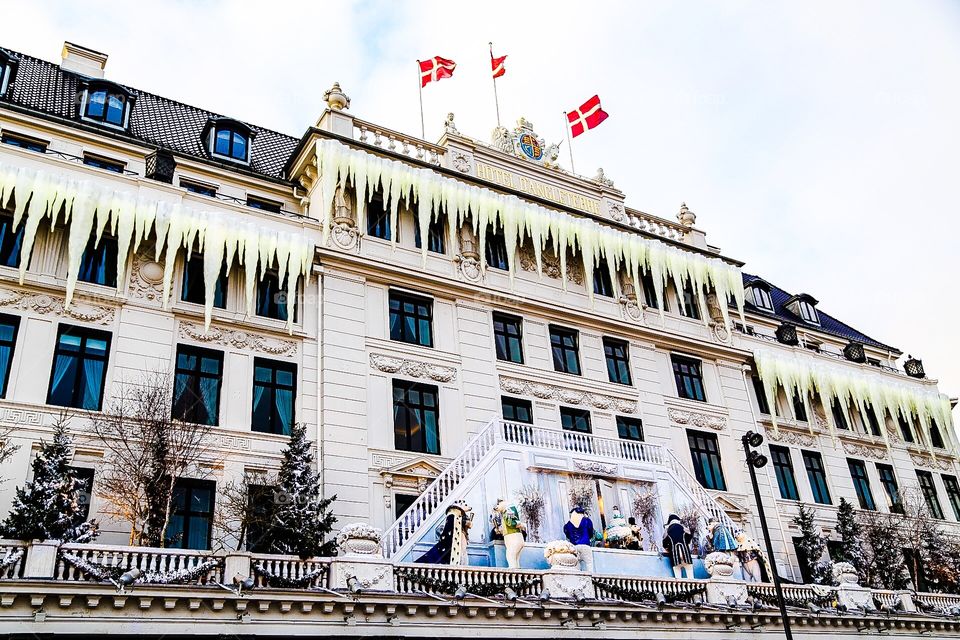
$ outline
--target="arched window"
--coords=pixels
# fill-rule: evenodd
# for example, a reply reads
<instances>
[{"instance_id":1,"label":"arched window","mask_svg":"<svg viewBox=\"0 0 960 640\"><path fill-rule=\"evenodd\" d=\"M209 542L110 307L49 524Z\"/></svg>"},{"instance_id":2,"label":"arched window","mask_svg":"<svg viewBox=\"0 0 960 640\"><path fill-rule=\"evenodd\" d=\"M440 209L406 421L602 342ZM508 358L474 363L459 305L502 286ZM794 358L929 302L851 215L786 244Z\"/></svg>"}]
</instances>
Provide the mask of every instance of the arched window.
<instances>
[{"instance_id":1,"label":"arched window","mask_svg":"<svg viewBox=\"0 0 960 640\"><path fill-rule=\"evenodd\" d=\"M127 128L129 110L132 103L132 98L128 92L116 84L99 82L101 83L92 83L86 87L82 102L82 118L88 120L116 127Z\"/></svg>"},{"instance_id":2,"label":"arched window","mask_svg":"<svg viewBox=\"0 0 960 640\"><path fill-rule=\"evenodd\" d=\"M231 119L222 118L209 121L205 130L208 137L209 150L212 156L246 164L250 161L251 144L253 133L247 125Z\"/></svg>"}]
</instances>

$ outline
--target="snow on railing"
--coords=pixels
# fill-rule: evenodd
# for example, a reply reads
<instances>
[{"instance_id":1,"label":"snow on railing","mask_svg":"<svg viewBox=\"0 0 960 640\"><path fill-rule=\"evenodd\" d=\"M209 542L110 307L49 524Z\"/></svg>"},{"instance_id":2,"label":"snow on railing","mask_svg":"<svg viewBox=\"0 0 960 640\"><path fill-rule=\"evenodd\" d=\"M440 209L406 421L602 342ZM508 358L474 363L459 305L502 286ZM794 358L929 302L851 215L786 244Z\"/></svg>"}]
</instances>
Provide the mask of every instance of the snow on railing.
<instances>
[{"instance_id":1,"label":"snow on railing","mask_svg":"<svg viewBox=\"0 0 960 640\"><path fill-rule=\"evenodd\" d=\"M23 574L24 565L27 543L21 541L9 540L0 540L0 579L12 579L21 578Z\"/></svg>"},{"instance_id":2,"label":"snow on railing","mask_svg":"<svg viewBox=\"0 0 960 640\"><path fill-rule=\"evenodd\" d=\"M173 577L179 575L187 575L216 557L209 551L123 546L79 544L65 544L60 547L54 573L54 580L71 581L81 581L96 580L94 576L77 565L85 564L98 568L118 569L124 572L135 568L147 573ZM197 584L204 584L223 581L223 569L221 563L204 571L190 582ZM65 559L64 554L68 554L72 561Z\"/></svg>"},{"instance_id":3,"label":"snow on railing","mask_svg":"<svg viewBox=\"0 0 960 640\"><path fill-rule=\"evenodd\" d=\"M463 586L471 593L481 592L479 595L508 586L520 596L533 596L541 591L541 577L546 572L539 570L510 569L494 567L478 567L411 564L396 564L395 569L395 588L398 593L412 593L425 592L437 595L451 595L442 587Z\"/></svg>"}]
</instances>

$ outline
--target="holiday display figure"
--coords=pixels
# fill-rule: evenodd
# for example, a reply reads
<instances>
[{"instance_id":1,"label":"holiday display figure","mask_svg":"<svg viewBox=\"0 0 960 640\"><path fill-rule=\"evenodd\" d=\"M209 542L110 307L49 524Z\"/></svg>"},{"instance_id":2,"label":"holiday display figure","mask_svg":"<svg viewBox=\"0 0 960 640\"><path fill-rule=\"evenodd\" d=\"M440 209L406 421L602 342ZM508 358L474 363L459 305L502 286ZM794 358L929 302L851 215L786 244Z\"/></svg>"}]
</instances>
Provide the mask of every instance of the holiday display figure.
<instances>
[{"instance_id":1,"label":"holiday display figure","mask_svg":"<svg viewBox=\"0 0 960 640\"><path fill-rule=\"evenodd\" d=\"M730 553L737 551L738 547L737 542L733 533L729 526L721 523L715 518L709 518L707 526L707 538L715 551Z\"/></svg>"},{"instance_id":2,"label":"holiday display figure","mask_svg":"<svg viewBox=\"0 0 960 640\"><path fill-rule=\"evenodd\" d=\"M584 565L584 571L593 572L593 560L591 544L595 536L595 530L591 519L586 514L582 506L575 506L570 510L568 522L563 527L564 534L568 541L575 546Z\"/></svg>"},{"instance_id":3,"label":"holiday display figure","mask_svg":"<svg viewBox=\"0 0 960 640\"><path fill-rule=\"evenodd\" d=\"M508 505L504 499L500 498L494 508L494 512L491 517L494 524L494 530L499 532L503 539L506 550L507 567L512 568L520 568L520 555L525 544L524 535L525 527L520 519L518 508L513 504Z\"/></svg>"},{"instance_id":4,"label":"holiday display figure","mask_svg":"<svg viewBox=\"0 0 960 640\"><path fill-rule=\"evenodd\" d=\"M664 530L663 545L669 555L675 578L693 578L693 567L690 546L692 539L691 531L684 525L676 514L671 514L668 518Z\"/></svg>"},{"instance_id":5,"label":"holiday display figure","mask_svg":"<svg viewBox=\"0 0 960 640\"><path fill-rule=\"evenodd\" d=\"M473 514L471 509L465 502L458 500L449 506L446 511L446 516L436 542L434 546L415 561L421 563L460 565L469 565L467 549L469 529L472 523Z\"/></svg>"},{"instance_id":6,"label":"holiday display figure","mask_svg":"<svg viewBox=\"0 0 960 640\"><path fill-rule=\"evenodd\" d=\"M627 548L630 543L634 540L633 532L625 517L621 513L618 506L612 507L612 515L610 521L605 530L605 537L607 542L607 546L611 548Z\"/></svg>"},{"instance_id":7,"label":"holiday display figure","mask_svg":"<svg viewBox=\"0 0 960 640\"><path fill-rule=\"evenodd\" d=\"M743 569L744 579L753 582L762 582L762 574L760 562L762 558L759 544L752 538L747 536L746 533L741 531L736 535L737 549L737 555Z\"/></svg>"},{"instance_id":8,"label":"holiday display figure","mask_svg":"<svg viewBox=\"0 0 960 640\"><path fill-rule=\"evenodd\" d=\"M642 528L638 526L634 517L628 517L628 525L630 526L632 537L626 548L631 550L642 551L643 549L644 538Z\"/></svg>"}]
</instances>

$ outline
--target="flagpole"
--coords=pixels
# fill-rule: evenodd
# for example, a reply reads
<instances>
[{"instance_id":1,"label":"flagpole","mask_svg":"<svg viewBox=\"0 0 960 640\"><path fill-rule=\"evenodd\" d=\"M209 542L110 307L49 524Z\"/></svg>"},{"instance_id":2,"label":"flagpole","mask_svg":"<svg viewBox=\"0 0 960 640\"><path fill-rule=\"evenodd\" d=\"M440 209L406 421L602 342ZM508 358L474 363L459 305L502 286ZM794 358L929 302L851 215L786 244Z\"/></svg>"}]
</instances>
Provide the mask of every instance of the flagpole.
<instances>
[{"instance_id":1,"label":"flagpole","mask_svg":"<svg viewBox=\"0 0 960 640\"><path fill-rule=\"evenodd\" d=\"M565 129L571 166L571 173L575 174L575 170L572 149L572 142L570 136L570 128L569 123L568 116L567 112L563 112L564 120L564 127Z\"/></svg>"},{"instance_id":2,"label":"flagpole","mask_svg":"<svg viewBox=\"0 0 960 640\"><path fill-rule=\"evenodd\" d=\"M501 124L500 117L497 88L496 76L493 72L491 69L494 93L497 123L497 127L500 128ZM492 50L492 42L489 42L491 62L492 62L494 58Z\"/></svg>"},{"instance_id":3,"label":"flagpole","mask_svg":"<svg viewBox=\"0 0 960 640\"><path fill-rule=\"evenodd\" d=\"M425 131L424 116L422 95L423 81L422 83L423 73L420 65L421 61L417 59L417 70L419 94L419 100L421 120L421 139L425 140Z\"/></svg>"}]
</instances>

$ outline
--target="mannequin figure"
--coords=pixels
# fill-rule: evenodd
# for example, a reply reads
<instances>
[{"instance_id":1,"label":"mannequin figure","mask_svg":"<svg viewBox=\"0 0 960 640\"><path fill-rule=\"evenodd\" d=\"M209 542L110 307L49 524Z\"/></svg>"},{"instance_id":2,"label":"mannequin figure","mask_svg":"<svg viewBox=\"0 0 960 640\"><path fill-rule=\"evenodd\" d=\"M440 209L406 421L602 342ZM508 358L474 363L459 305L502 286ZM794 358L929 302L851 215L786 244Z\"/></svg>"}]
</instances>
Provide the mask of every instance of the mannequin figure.
<instances>
[{"instance_id":1,"label":"mannequin figure","mask_svg":"<svg viewBox=\"0 0 960 640\"><path fill-rule=\"evenodd\" d=\"M610 524L606 527L605 534L606 541L609 548L615 548L619 549L628 548L633 539L633 532L626 519L620 511L618 506L613 506L610 520Z\"/></svg>"},{"instance_id":2,"label":"mannequin figure","mask_svg":"<svg viewBox=\"0 0 960 640\"><path fill-rule=\"evenodd\" d=\"M740 531L736 537L737 545L737 554L743 569L743 575L745 580L753 582L762 582L762 575L760 561L762 557L759 545L753 538L748 537L744 532Z\"/></svg>"},{"instance_id":3,"label":"mannequin figure","mask_svg":"<svg viewBox=\"0 0 960 640\"><path fill-rule=\"evenodd\" d=\"M499 528L505 545L507 565L510 568L520 568L520 555L525 544L524 537L524 526L520 519L518 508L514 505L508 505L504 499L500 498L494 508L494 519L499 521Z\"/></svg>"},{"instance_id":4,"label":"mannequin figure","mask_svg":"<svg viewBox=\"0 0 960 640\"><path fill-rule=\"evenodd\" d=\"M671 514L668 518L664 531L663 545L669 556L675 578L679 579L683 577L693 578L693 565L689 546L692 541L692 535L688 528L683 525L679 517L675 514Z\"/></svg>"},{"instance_id":5,"label":"mannequin figure","mask_svg":"<svg viewBox=\"0 0 960 640\"><path fill-rule=\"evenodd\" d=\"M421 563L460 565L468 565L469 561L467 552L469 529L472 523L473 514L471 509L465 502L457 500L447 508L445 519L439 527L437 543L415 561Z\"/></svg>"},{"instance_id":6,"label":"mannequin figure","mask_svg":"<svg viewBox=\"0 0 960 640\"><path fill-rule=\"evenodd\" d=\"M565 537L576 547L585 571L593 572L593 561L591 544L595 534L594 526L590 518L585 515L585 510L579 506L575 506L569 513L569 518L563 529Z\"/></svg>"},{"instance_id":7,"label":"mannequin figure","mask_svg":"<svg viewBox=\"0 0 960 640\"><path fill-rule=\"evenodd\" d=\"M738 550L738 544L730 528L726 525L722 524L715 518L709 518L707 526L707 538L711 543L715 551L727 553L732 553Z\"/></svg>"}]
</instances>

